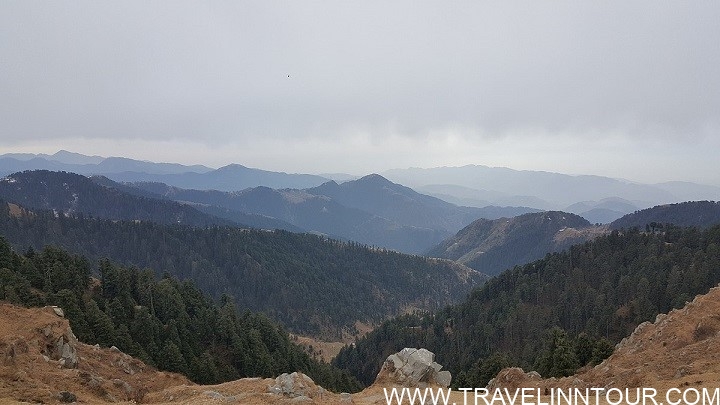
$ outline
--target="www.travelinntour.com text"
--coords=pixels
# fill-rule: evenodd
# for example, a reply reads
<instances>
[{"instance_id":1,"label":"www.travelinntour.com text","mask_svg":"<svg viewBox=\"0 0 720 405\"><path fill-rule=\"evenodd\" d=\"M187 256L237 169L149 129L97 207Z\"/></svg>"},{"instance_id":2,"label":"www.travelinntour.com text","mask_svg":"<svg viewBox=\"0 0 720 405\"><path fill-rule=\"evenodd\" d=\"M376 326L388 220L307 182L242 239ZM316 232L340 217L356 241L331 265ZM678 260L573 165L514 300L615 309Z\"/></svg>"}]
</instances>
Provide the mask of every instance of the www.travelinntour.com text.
<instances>
[{"instance_id":1,"label":"www.travelinntour.com text","mask_svg":"<svg viewBox=\"0 0 720 405\"><path fill-rule=\"evenodd\" d=\"M555 388L543 390L536 388L519 388L514 390L497 388L491 390L484 388L457 388L455 395L451 395L453 391L451 388L383 388L387 405L409 404L414 405L606 405L720 405L720 388L671 388L661 394L654 388L645 387L639 388L584 388L571 388L565 389Z\"/></svg>"}]
</instances>

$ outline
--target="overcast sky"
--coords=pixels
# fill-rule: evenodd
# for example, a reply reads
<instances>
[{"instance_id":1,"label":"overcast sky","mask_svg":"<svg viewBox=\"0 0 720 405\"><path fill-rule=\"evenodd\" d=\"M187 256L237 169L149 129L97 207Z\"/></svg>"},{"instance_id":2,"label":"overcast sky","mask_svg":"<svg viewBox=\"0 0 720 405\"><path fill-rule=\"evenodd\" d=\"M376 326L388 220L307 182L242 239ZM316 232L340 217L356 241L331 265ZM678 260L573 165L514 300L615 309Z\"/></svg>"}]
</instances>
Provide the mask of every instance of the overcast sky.
<instances>
[{"instance_id":1,"label":"overcast sky","mask_svg":"<svg viewBox=\"0 0 720 405\"><path fill-rule=\"evenodd\" d=\"M392 168L448 166L475 164L578 174L596 174L642 181L688 180L720 185L720 1L528 1L524 2L324 1L49 1L0 1L0 152L53 153L62 148L86 154L219 166L231 163L287 172L346 172L360 175Z\"/></svg>"}]
</instances>

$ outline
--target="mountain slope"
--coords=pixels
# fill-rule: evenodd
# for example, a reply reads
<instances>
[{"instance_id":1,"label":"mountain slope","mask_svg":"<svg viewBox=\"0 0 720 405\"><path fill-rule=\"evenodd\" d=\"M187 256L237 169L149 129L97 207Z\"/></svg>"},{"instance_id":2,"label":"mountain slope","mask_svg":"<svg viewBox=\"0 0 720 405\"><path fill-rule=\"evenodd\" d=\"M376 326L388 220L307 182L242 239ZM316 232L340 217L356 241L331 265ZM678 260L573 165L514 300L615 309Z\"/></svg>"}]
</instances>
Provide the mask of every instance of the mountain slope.
<instances>
[{"instance_id":1,"label":"mountain slope","mask_svg":"<svg viewBox=\"0 0 720 405\"><path fill-rule=\"evenodd\" d=\"M493 275L511 267L539 259L549 253L562 250L576 243L583 242L604 232L603 228L594 227L585 219L573 214L555 211L519 215L513 218L502 218L493 220L479 219L458 232L455 236L448 239L428 252L429 256L451 259L487 274Z\"/></svg>"},{"instance_id":2,"label":"mountain slope","mask_svg":"<svg viewBox=\"0 0 720 405\"><path fill-rule=\"evenodd\" d=\"M265 187L255 187L232 193L210 190L190 190L173 187L160 183L133 183L133 186L148 192L156 193L173 200L193 203L205 206L207 211L224 217L231 218L232 213L250 213L285 222L303 231L327 235L334 238L354 241L369 245L378 246L409 253L419 253L442 240L446 233L427 227L407 226L362 210L345 206L326 196L312 194L303 190L291 189L276 190ZM226 216L211 207L215 206L228 210Z\"/></svg>"},{"instance_id":3,"label":"mountain slope","mask_svg":"<svg viewBox=\"0 0 720 405\"><path fill-rule=\"evenodd\" d=\"M242 212L226 208L221 202L214 199L186 199L167 191L175 188L159 183L146 183L147 187L141 187L124 183L118 183L103 176L93 176L89 178L94 182L105 187L115 189L124 193L145 198L175 201L184 206L188 206L214 217L224 219L238 225L261 229L280 229L295 232L306 232L306 230L281 220L265 215ZM214 191L198 191L200 195L206 194L210 195L217 194L221 195L226 193Z\"/></svg>"},{"instance_id":4,"label":"mountain slope","mask_svg":"<svg viewBox=\"0 0 720 405\"><path fill-rule=\"evenodd\" d=\"M106 257L116 262L155 270L158 277L166 272L182 280L192 280L204 291L216 298L224 294L232 296L239 307L264 312L296 332L336 338L344 331L352 330L356 321L373 324L408 310L438 308L460 299L473 287L484 280L484 276L468 268L448 261L429 259L328 240L313 235L243 229L231 227L191 228L177 225L165 226L150 222L114 221L57 216L50 212L36 211L29 213L3 203L0 207L0 235L5 236L15 247L25 250L29 245L38 249L46 245L60 246L93 259Z\"/></svg>"},{"instance_id":5,"label":"mountain slope","mask_svg":"<svg viewBox=\"0 0 720 405\"><path fill-rule=\"evenodd\" d=\"M702 395L704 387L712 395L717 389L717 377L720 373L720 333L720 321L717 315L720 311L720 287L714 287L706 294L697 296L682 308L658 315L653 322L646 322L640 325L616 347L614 353L600 365L580 371L576 374L565 378L542 379L518 369L506 369L500 372L488 389L526 387L546 392L552 389L592 388L596 387L633 388L627 403L635 401L634 387L650 387L657 390L657 399L666 398L680 402L684 391L688 391L687 402L694 401L696 391ZM708 398L707 403L713 402Z\"/></svg>"},{"instance_id":6,"label":"mountain slope","mask_svg":"<svg viewBox=\"0 0 720 405\"><path fill-rule=\"evenodd\" d=\"M79 401L94 403L114 402L118 400L140 402L146 393L182 384L191 384L188 379L176 373L163 373L124 353L106 348L97 348L89 344L69 340L68 348L81 358L76 369L59 367L59 356L50 350L61 338L64 342L73 332L66 319L59 317L50 307L40 308L25 308L3 303L0 306L0 352L6 360L0 367L3 382L0 386L0 402L5 404L16 403L59 403L61 398L72 399L71 394ZM19 375L23 378L12 378Z\"/></svg>"},{"instance_id":7,"label":"mountain slope","mask_svg":"<svg viewBox=\"0 0 720 405\"><path fill-rule=\"evenodd\" d=\"M505 208L491 207L484 209L473 207L460 207L437 198L418 193L410 188L391 182L378 174L372 174L353 181L338 184L334 182L328 182L318 187L312 188L306 191L312 194L326 196L346 206L359 209L394 221L402 225L429 228L443 231L449 233L453 233L472 221L482 217L496 218L499 212L509 216L532 211L531 209L510 207Z\"/></svg>"},{"instance_id":8,"label":"mountain slope","mask_svg":"<svg viewBox=\"0 0 720 405\"><path fill-rule=\"evenodd\" d=\"M91 279L92 266L87 258L73 255L52 246L20 256L10 250L5 240L0 239L0 276L4 282L0 298L19 304L36 306L51 305L60 307L41 311L21 310L0 303L0 319L13 318L0 323L0 352L4 352L0 373L18 365L20 372L27 364L22 360L30 360L57 370L80 368L83 373L75 376L75 387L82 387L85 394L103 383L92 375L109 369L126 375L119 377L124 379L150 368L129 356L134 355L155 367L168 371L181 373L196 382L215 383L243 377L270 377L284 372L303 371L335 390L357 390L359 385L346 375L314 359L291 340L287 332L260 314L247 312L240 314L229 299L221 299L218 305L203 294L193 284L166 277L155 281L150 270L120 267L103 260L95 270L100 279ZM78 340L99 346L93 351L100 352L99 347L111 347L112 360L99 368L79 352ZM132 394L143 395L136 390L126 389L127 400L136 399ZM143 377L128 380L140 390ZM49 325L36 321L41 312ZM122 389L127 384L110 383ZM30 356L22 356L31 349L35 352ZM176 376L178 383L187 381ZM4 377L0 392L6 386ZM67 326L66 316L73 330ZM104 395L99 388L96 393Z\"/></svg>"},{"instance_id":9,"label":"mountain slope","mask_svg":"<svg viewBox=\"0 0 720 405\"><path fill-rule=\"evenodd\" d=\"M691 226L701 228L706 228L720 223L720 202L704 201L692 201L682 203L662 205L635 212L624 216L612 222L609 226L613 229L618 229L636 227L643 229L648 225L652 223L661 225L668 224L673 224L677 226Z\"/></svg>"},{"instance_id":10,"label":"mountain slope","mask_svg":"<svg viewBox=\"0 0 720 405\"><path fill-rule=\"evenodd\" d=\"M701 231L691 228L674 228L664 233L645 233L634 230L621 233L616 231L589 242L571 247L569 251L548 255L544 259L501 273L473 292L466 301L424 317L402 317L387 322L350 346L342 349L334 364L351 370L362 382L373 377L378 359L399 347L424 347L434 352L439 363L446 364L453 374L466 370L466 376L477 375L476 370L502 363L530 370L541 364L542 355L552 348L552 336L566 334L565 341L585 335L589 339L605 338L615 343L630 334L636 326L674 308L680 308L696 294L705 293L720 281L720 225ZM488 381L470 380L460 381L461 386L484 386ZM584 364L575 358L564 371L571 371Z\"/></svg>"},{"instance_id":11,"label":"mountain slope","mask_svg":"<svg viewBox=\"0 0 720 405\"><path fill-rule=\"evenodd\" d=\"M71 173L38 170L12 174L0 180L0 198L28 208L50 210L65 214L81 214L115 220L133 220L152 221L167 224L185 224L195 226L228 225L233 222L202 213L191 207L167 200L156 199L128 194L114 187L101 185L83 176Z\"/></svg>"}]
</instances>

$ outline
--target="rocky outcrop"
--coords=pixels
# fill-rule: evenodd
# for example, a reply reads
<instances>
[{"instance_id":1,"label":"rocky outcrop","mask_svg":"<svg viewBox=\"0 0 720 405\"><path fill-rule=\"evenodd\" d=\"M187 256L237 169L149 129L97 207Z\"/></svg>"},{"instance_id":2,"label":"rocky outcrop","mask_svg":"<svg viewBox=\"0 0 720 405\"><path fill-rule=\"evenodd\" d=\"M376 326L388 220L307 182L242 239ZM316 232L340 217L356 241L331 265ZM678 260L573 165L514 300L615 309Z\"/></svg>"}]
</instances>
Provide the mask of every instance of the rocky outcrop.
<instances>
[{"instance_id":1,"label":"rocky outcrop","mask_svg":"<svg viewBox=\"0 0 720 405\"><path fill-rule=\"evenodd\" d=\"M497 376L489 381L486 388L491 391L497 389L505 388L513 390L523 387L537 387L542 378L539 373L533 371L525 373L523 369L515 367L510 367L500 371Z\"/></svg>"},{"instance_id":2,"label":"rocky outcrop","mask_svg":"<svg viewBox=\"0 0 720 405\"><path fill-rule=\"evenodd\" d=\"M434 354L426 349L404 348L400 352L390 355L384 363L376 379L375 383L388 383L400 385L408 387L424 387L430 385L434 385L444 387L448 387L451 382L451 375L449 371L441 371L442 366L434 361Z\"/></svg>"},{"instance_id":3,"label":"rocky outcrop","mask_svg":"<svg viewBox=\"0 0 720 405\"><path fill-rule=\"evenodd\" d=\"M64 368L77 368L79 359L77 352L78 341L67 322L60 322L45 325L40 332L45 338L45 343L41 353L48 359L58 361L59 365ZM55 314L60 317L64 317L64 312L60 307L50 307Z\"/></svg>"},{"instance_id":4,"label":"rocky outcrop","mask_svg":"<svg viewBox=\"0 0 720 405\"><path fill-rule=\"evenodd\" d=\"M328 393L325 389L316 385L312 379L306 375L300 372L294 372L290 374L284 373L275 379L275 384L268 387L268 391L271 393L295 399L295 402L311 401L313 399L321 399Z\"/></svg>"}]
</instances>

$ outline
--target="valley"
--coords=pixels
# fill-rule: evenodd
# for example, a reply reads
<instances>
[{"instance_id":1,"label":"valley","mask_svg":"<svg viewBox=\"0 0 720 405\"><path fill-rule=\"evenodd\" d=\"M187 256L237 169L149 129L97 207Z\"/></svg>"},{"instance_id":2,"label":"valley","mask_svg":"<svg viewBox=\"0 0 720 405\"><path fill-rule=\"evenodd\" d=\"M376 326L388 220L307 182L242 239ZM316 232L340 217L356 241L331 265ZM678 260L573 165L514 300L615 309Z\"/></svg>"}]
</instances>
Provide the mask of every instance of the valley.
<instances>
[{"instance_id":1,"label":"valley","mask_svg":"<svg viewBox=\"0 0 720 405\"><path fill-rule=\"evenodd\" d=\"M313 177L265 172L253 173L256 182L284 179L292 188L275 188L262 184L231 191L184 187L156 181L182 177L186 167L118 160L114 163L159 172L147 178L124 171L126 177L93 173L101 161L73 155L92 176L46 169L15 172L0 179L1 301L28 306L59 305L79 339L102 348L114 347L168 373L169 381L146 389L143 403L206 402L197 389L172 388L172 384L219 384L204 390L228 397L239 390L250 403L269 400L263 387L271 382L250 377L275 377L283 372L301 371L326 390L351 392L355 403L382 403L378 385L372 385L385 358L405 347L429 348L453 375L453 387L484 386L506 366L539 371L542 376L564 377L603 363L618 343L642 323L681 305L718 284L720 207L715 201L670 202L644 209L620 197L579 194L570 209L604 221L595 223L573 212L548 210L539 198L473 200L501 202L537 202L537 206L462 206L449 202L448 187L424 187L438 192L429 196L375 174L339 182L302 183ZM556 345L573 354L558 361ZM195 167L197 176L210 174L213 169ZM468 185L453 188L472 198ZM328 393L331 402L351 398ZM220 183L207 182L175 184L212 186ZM75 386L75 391L91 396L98 394ZM684 193L701 188L684 186ZM663 196L654 189L648 195Z\"/></svg>"}]
</instances>

